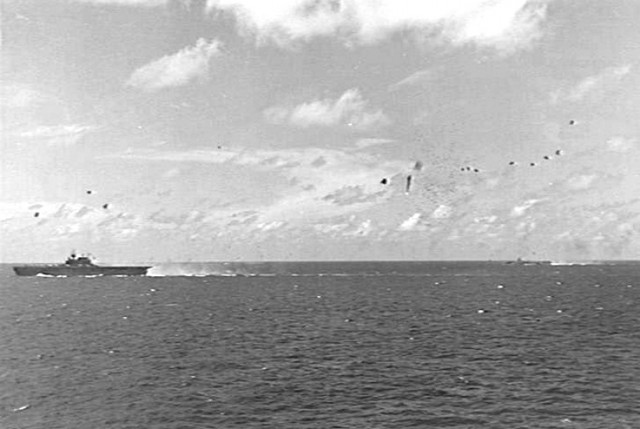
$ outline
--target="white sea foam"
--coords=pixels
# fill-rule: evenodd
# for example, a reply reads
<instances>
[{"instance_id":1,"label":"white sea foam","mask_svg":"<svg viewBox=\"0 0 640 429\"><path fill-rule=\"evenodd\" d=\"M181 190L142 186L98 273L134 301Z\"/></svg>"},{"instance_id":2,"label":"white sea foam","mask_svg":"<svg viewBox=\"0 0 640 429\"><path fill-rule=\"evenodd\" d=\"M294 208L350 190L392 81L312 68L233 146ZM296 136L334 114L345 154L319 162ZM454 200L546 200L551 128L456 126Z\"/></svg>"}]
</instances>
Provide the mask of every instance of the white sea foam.
<instances>
[{"instance_id":1,"label":"white sea foam","mask_svg":"<svg viewBox=\"0 0 640 429\"><path fill-rule=\"evenodd\" d=\"M241 276L245 276L252 275L243 270L226 267L221 263L168 263L154 266L148 271L147 276L154 277L184 276L195 277L220 276L228 277Z\"/></svg>"}]
</instances>

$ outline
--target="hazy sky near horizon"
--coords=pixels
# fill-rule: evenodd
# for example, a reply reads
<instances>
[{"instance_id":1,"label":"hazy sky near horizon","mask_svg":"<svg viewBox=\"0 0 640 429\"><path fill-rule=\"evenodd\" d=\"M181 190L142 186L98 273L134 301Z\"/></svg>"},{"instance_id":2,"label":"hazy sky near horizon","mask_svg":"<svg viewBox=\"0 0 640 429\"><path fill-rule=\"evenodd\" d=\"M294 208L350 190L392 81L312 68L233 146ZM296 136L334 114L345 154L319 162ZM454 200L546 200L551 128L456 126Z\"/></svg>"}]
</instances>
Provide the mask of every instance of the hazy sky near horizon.
<instances>
[{"instance_id":1,"label":"hazy sky near horizon","mask_svg":"<svg viewBox=\"0 0 640 429\"><path fill-rule=\"evenodd\" d=\"M640 2L633 0L458 0L442 1L359 0L2 0L0 231L2 261L60 261L71 249L94 254L104 261L374 259L509 259L517 257L560 260L640 258Z\"/></svg>"}]
</instances>

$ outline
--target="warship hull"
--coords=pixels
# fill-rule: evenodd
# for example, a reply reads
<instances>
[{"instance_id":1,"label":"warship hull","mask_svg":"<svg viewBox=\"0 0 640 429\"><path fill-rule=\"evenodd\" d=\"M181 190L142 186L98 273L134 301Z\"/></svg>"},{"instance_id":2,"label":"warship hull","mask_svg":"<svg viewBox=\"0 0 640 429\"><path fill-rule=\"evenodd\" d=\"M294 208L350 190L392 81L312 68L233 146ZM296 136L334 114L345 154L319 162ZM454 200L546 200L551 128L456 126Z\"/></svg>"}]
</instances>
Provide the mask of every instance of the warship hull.
<instances>
[{"instance_id":1,"label":"warship hull","mask_svg":"<svg viewBox=\"0 0 640 429\"><path fill-rule=\"evenodd\" d=\"M141 276L146 275L149 268L148 266L112 266L108 267L102 266L70 266L66 265L36 265L14 266L13 269L18 276L51 276L60 277L83 276Z\"/></svg>"}]
</instances>

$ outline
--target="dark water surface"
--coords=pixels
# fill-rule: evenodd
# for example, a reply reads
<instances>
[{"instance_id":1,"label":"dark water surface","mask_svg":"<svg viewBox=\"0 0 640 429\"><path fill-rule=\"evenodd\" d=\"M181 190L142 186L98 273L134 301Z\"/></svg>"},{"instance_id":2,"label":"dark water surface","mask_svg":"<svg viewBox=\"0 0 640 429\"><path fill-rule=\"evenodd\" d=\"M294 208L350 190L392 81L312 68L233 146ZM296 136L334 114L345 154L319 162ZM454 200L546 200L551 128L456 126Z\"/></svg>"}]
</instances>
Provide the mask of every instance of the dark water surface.
<instances>
[{"instance_id":1,"label":"dark water surface","mask_svg":"<svg viewBox=\"0 0 640 429\"><path fill-rule=\"evenodd\" d=\"M5 265L0 272L0 425L1 429L54 428L477 428L640 428L640 265L626 264L579 266L521 266L492 263L309 263L225 266L227 271L270 274L259 276L175 276L132 278L18 278ZM200 263L196 272L206 272Z\"/></svg>"}]
</instances>

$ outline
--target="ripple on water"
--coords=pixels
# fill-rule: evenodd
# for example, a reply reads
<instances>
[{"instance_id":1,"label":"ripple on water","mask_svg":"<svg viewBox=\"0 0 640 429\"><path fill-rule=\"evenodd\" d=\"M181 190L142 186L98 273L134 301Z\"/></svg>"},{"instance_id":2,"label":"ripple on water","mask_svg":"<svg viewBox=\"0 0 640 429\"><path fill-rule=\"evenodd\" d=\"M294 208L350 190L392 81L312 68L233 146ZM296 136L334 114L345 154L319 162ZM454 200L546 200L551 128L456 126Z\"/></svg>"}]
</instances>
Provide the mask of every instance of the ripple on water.
<instances>
[{"instance_id":1,"label":"ripple on water","mask_svg":"<svg viewBox=\"0 0 640 429\"><path fill-rule=\"evenodd\" d=\"M388 428L392 427L503 428L640 428L636 407L640 400L638 356L640 352L638 299L640 288L630 287L636 271L628 267L504 267L500 265L472 266L451 264L447 270L426 266L424 276L415 270L401 276L402 266L395 266L393 275L358 276L335 276L185 277L66 279L30 279L3 276L0 333L0 426L10 428L152 427L157 428L205 427Z\"/></svg>"}]
</instances>

